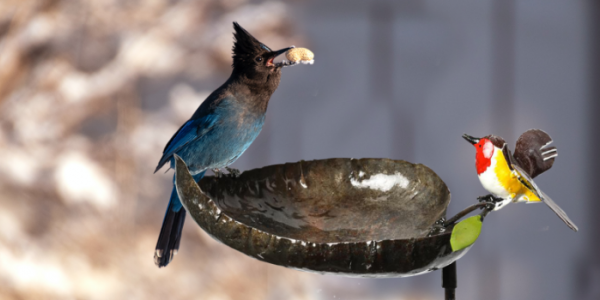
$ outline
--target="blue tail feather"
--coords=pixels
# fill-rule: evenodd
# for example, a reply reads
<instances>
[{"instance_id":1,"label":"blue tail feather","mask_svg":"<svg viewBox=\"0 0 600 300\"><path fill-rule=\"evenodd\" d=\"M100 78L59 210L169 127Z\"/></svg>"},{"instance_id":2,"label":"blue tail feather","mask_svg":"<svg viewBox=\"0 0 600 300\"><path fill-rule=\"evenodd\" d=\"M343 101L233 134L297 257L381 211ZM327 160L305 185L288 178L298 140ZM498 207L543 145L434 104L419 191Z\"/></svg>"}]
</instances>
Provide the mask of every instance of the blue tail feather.
<instances>
[{"instance_id":1,"label":"blue tail feather","mask_svg":"<svg viewBox=\"0 0 600 300\"><path fill-rule=\"evenodd\" d=\"M180 200L175 186L174 185L160 232L155 251L154 258L155 264L159 267L163 267L168 265L178 251L183 227L185 220L186 212ZM202 172L192 177L198 182L203 177L205 172Z\"/></svg>"}]
</instances>

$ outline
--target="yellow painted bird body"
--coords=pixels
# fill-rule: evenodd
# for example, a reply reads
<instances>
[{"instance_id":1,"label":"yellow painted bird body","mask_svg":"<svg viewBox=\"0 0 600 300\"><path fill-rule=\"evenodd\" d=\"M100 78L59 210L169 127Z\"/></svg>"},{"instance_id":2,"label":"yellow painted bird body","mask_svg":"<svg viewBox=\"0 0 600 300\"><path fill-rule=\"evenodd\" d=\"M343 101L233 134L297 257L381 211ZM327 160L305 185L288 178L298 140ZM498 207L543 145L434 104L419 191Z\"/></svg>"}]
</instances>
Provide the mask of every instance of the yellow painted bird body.
<instances>
[{"instance_id":1,"label":"yellow painted bird body","mask_svg":"<svg viewBox=\"0 0 600 300\"><path fill-rule=\"evenodd\" d=\"M540 190L533 180L536 176L550 169L557 154L557 149L549 144L553 142L548 134L538 129L533 129L525 132L518 138L514 157L510 152L505 141L500 137L492 135L481 138L477 138L464 134L463 138L472 144L476 149L476 170L482 186L493 196L494 210L499 210L510 202L545 203L564 222L574 231L578 230L577 226L571 221L567 215L550 197Z\"/></svg>"},{"instance_id":2,"label":"yellow painted bird body","mask_svg":"<svg viewBox=\"0 0 600 300\"><path fill-rule=\"evenodd\" d=\"M495 210L499 210L507 204L511 202L518 202L537 203L541 202L539 193L533 185L513 166L511 168L501 148L493 146L492 156L489 158L490 164L483 172L478 174L482 186L489 192L495 196L504 199L496 205Z\"/></svg>"}]
</instances>

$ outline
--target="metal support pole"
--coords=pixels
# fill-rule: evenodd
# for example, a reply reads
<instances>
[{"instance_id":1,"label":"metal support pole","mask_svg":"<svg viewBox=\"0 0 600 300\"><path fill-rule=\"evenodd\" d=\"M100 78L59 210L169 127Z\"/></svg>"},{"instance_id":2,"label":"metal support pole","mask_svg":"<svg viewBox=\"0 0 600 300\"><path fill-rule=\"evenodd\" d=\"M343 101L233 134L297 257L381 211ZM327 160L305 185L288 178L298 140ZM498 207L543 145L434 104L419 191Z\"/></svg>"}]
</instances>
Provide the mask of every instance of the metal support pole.
<instances>
[{"instance_id":1,"label":"metal support pole","mask_svg":"<svg viewBox=\"0 0 600 300\"><path fill-rule=\"evenodd\" d=\"M451 264L447 266L442 269L442 286L445 290L445 300L454 300L456 299L455 295L455 291L457 286L457 280L456 261Z\"/></svg>"}]
</instances>

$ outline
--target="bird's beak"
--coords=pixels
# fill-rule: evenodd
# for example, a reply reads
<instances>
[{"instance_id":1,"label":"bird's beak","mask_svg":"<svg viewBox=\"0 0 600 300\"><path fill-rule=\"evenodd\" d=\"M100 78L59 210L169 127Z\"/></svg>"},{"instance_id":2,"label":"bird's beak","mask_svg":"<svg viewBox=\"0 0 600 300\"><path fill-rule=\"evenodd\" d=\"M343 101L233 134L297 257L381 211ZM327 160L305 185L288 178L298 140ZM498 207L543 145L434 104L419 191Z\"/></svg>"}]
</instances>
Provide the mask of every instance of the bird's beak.
<instances>
[{"instance_id":1,"label":"bird's beak","mask_svg":"<svg viewBox=\"0 0 600 300\"><path fill-rule=\"evenodd\" d=\"M478 143L479 143L480 139L481 138L476 138L466 134L462 134L464 135L462 137L467 141L474 145Z\"/></svg>"},{"instance_id":2,"label":"bird's beak","mask_svg":"<svg viewBox=\"0 0 600 300\"><path fill-rule=\"evenodd\" d=\"M291 46L291 47L284 48L279 50L268 53L268 58L266 66L275 66L275 64L273 62L274 58L284 53L293 48L295 48L295 46Z\"/></svg>"}]
</instances>

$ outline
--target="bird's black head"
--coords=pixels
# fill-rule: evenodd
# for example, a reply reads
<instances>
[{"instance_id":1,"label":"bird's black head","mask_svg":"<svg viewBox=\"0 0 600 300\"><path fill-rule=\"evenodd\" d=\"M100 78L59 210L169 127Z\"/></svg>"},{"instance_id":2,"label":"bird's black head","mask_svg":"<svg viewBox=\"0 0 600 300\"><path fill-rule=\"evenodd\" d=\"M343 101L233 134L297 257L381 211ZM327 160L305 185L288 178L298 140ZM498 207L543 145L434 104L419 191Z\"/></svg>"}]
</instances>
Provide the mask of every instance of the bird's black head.
<instances>
[{"instance_id":1,"label":"bird's black head","mask_svg":"<svg viewBox=\"0 0 600 300\"><path fill-rule=\"evenodd\" d=\"M234 36L235 40L233 48L233 72L244 77L250 81L262 84L269 82L275 85L275 89L279 82L281 67L273 63L274 58L292 48L293 47L285 48L280 50L274 51L256 39L236 22L233 23L235 31Z\"/></svg>"}]
</instances>

